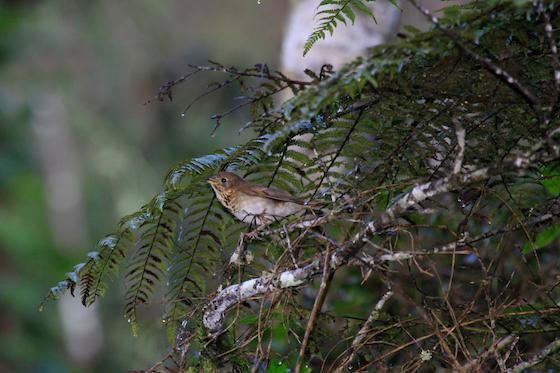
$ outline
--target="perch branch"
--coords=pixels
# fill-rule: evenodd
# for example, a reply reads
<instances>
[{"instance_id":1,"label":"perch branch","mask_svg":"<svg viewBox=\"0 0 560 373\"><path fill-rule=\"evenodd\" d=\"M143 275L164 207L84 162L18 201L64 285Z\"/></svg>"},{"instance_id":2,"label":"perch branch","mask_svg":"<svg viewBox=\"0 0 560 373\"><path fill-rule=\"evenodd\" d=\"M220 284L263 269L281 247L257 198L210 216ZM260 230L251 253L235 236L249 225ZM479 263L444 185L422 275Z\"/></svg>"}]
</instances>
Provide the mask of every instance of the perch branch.
<instances>
[{"instance_id":1,"label":"perch branch","mask_svg":"<svg viewBox=\"0 0 560 373\"><path fill-rule=\"evenodd\" d=\"M546 160L546 155L544 145L549 138L539 142L528 152L520 154L508 161L500 162L490 167L486 167L460 175L453 175L430 182L418 185L399 199L383 213L377 222L369 221L347 244L341 245L324 259L322 254L313 257L309 263L303 267L285 271L275 275L266 275L241 282L230 286L220 291L217 296L210 301L203 317L203 322L208 331L210 337L216 337L221 331L226 311L232 306L256 296L306 284L315 276L321 273L321 264L323 260L327 260L332 271L344 265L357 254L370 235L375 234L378 229L412 206L431 197L453 190L458 187L488 179L504 171L518 171L528 168L535 160ZM549 132L551 137L558 129Z\"/></svg>"}]
</instances>

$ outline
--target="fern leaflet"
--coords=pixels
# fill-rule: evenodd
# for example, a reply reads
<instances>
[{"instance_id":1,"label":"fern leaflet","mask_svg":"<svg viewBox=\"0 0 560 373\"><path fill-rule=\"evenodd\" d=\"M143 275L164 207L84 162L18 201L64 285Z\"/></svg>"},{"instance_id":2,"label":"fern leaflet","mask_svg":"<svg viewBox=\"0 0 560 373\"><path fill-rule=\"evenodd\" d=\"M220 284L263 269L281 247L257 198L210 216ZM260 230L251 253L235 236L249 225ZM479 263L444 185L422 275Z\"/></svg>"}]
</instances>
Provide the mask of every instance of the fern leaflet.
<instances>
[{"instance_id":1,"label":"fern leaflet","mask_svg":"<svg viewBox=\"0 0 560 373\"><path fill-rule=\"evenodd\" d=\"M314 16L322 16L319 20L319 24L305 42L303 54L305 56L311 49L315 43L321 39L325 39L327 31L332 36L337 25L337 21L347 24L347 19L351 21L354 24L356 16L354 9L369 16L375 20L374 14L371 10L364 2L364 0L322 0L318 7L319 11Z\"/></svg>"}]
</instances>

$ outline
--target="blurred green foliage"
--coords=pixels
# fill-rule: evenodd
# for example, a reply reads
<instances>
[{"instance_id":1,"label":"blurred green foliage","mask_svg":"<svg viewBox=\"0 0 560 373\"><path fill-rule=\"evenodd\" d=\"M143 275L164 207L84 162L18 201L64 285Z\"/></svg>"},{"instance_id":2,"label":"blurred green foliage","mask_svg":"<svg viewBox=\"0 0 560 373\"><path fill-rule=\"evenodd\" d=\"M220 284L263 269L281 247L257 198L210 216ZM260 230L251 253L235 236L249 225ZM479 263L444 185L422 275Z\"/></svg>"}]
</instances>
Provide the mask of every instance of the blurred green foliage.
<instances>
[{"instance_id":1,"label":"blurred green foliage","mask_svg":"<svg viewBox=\"0 0 560 373\"><path fill-rule=\"evenodd\" d=\"M57 305L38 315L34 308L46 288L85 257L87 249L77 244L65 245L57 238L48 211L52 209L36 133L43 123L37 123L38 106L50 93L62 98L66 121L78 152L68 154L79 159L87 224L85 242L111 231L117 217L134 211L154 194L166 166L208 151L205 139L215 148L246 144L177 164L167 176L165 190L139 213L145 225L140 242L146 246L134 253L141 269L168 271L172 289L169 304L174 325L187 317L188 306L179 300L202 299L184 290L191 284L216 277L202 264L198 270L206 275L194 278L189 269L198 253L235 245L237 234L231 219L214 201L204 180L225 162L249 173L255 181L270 181L281 187L299 186L301 191L314 196L321 187L302 181L303 175L323 172L337 177L341 185L323 187L322 194L375 191L384 182L386 189L367 202L381 209L408 191L413 182L429 177L425 162L429 156L442 151L429 139L454 136L449 126L451 119L438 95L459 97L457 107L478 119L482 112L499 114L504 126L485 126L487 118L471 124L469 138L480 140L475 151L470 146L465 159L472 165L493 164L497 154L504 157L518 144L518 132L533 141L543 133L525 133L533 117L524 105L484 70L473 70L472 61L463 59L449 40L434 32L412 36L397 46L377 47L372 58L358 60L308 88L282 108L279 122L274 121L271 99L251 124L260 136L250 141L232 135L247 118L242 112L225 120L216 138L211 141L209 113L226 111L236 90L228 87L181 119L178 115L186 104L185 91L200 93L206 84L199 82L178 90L174 103L139 105L154 94L159 83L180 76L185 64L207 56L234 65L254 64L265 50L272 59L276 48L263 30L261 46L238 31L244 28L270 30L269 18L255 16L256 4L235 5L236 20L231 20L228 2L207 2L193 6L177 1L165 7L153 0L124 4L106 1L88 2L3 3L14 16L7 19L1 76L7 88L0 88L2 158L0 165L0 232L2 325L2 369L18 371L118 371L148 367L165 354L167 344L160 321L163 305L160 288L144 278L134 284L136 273L128 269L128 290L146 290L146 296L128 301L127 315L136 326L137 311L144 331L134 340L122 317L119 291L109 292L101 307L105 337L103 351L94 363L83 366L72 361L64 350ZM358 270L345 270L340 283L328 296L329 311L321 315L310 349L312 358L328 360L330 352L340 353L369 312L382 287L383 276L372 277L362 286ZM504 52L509 32L521 40L510 50L521 55L519 67L538 85L551 76L549 66L526 52L527 46L540 50L535 40L526 40L536 26L525 21L525 13L515 10L481 18L475 6L472 14L461 12L461 19L452 17L457 9L449 10L445 25L465 28L462 36L487 49ZM268 372L284 372L295 363L296 339L304 333L317 286L309 286L295 302L290 293L265 322L273 338L274 357L267 362ZM435 312L443 311L438 301L461 303L473 277L480 281L482 270L465 258L458 290L450 299L441 283L422 278L420 285L425 294L410 286L413 270L388 273L407 296ZM538 177L519 182L515 177L494 188L524 216L545 208L549 198L540 189L517 204L514 197L529 195ZM287 142L305 147L295 136L313 132L319 150L337 156L357 160L356 174L325 169L307 155L287 152ZM490 195L470 225L475 234L512 219ZM216 364L203 342L199 316L185 328L195 336L188 355L205 369ZM252 277L267 269L282 252L279 242L261 242L260 261L242 275ZM379 245L389 251L413 246L415 239L397 231L375 237ZM488 286L489 296L504 293L498 282L507 279L515 286L528 283L525 277L510 281L508 267L519 258L509 256L500 275ZM467 192L458 196L455 211L442 210L428 223L459 225L465 216L458 204ZM369 117L353 120L353 114L339 114L356 99L367 101ZM185 194L188 220L174 226L176 196ZM534 235L537 249L551 243L558 235L557 225ZM254 327L263 320L248 314L259 310L255 305L241 311L240 325ZM389 343L412 340L410 332L387 330L381 333ZM444 243L444 234L435 229L422 237L425 247ZM393 306L388 311L404 324L410 322L410 308ZM556 196L556 176L545 170L541 185ZM178 256L169 261L180 269L168 269L150 254L169 256L171 246ZM234 352L227 362L247 367L249 355ZM175 244L165 228L191 230ZM449 259L439 259L441 278L449 279ZM351 227L340 224L331 234L341 241ZM411 132L419 136L406 153L401 151ZM425 325L419 319L409 328L420 335ZM317 245L308 244L305 255L315 255ZM422 225L421 215L410 214L409 220ZM251 341L245 348L255 352L258 341ZM107 261L100 250L101 260L88 262L93 266ZM401 356L407 365L416 352ZM455 145L440 143L451 154ZM163 248L150 251L161 238ZM233 32L224 40L223 29ZM208 46L216 40L215 51ZM205 226L207 215L213 221Z\"/></svg>"},{"instance_id":2,"label":"blurred green foliage","mask_svg":"<svg viewBox=\"0 0 560 373\"><path fill-rule=\"evenodd\" d=\"M112 230L118 217L135 210L158 190L168 167L179 160L242 141L236 132L249 116L244 111L224 120L224 127L214 139L209 136L213 123L209 117L236 104L232 98L234 89L227 89L202 102L183 119L179 115L190 96L198 94L215 77L205 76L190 83L192 88L184 88L173 102L141 104L157 93L159 85L183 74L187 63L202 63L208 59L219 60L232 66L277 61L286 2L258 5L254 2L226 3L219 1L192 2L172 1L163 3L148 0L123 2L105 1L5 1L0 1L0 172L0 342L0 371L34 372L123 371L136 367L145 368L158 359L166 349L165 332L155 316L139 338L133 338L123 317L118 288L99 306L104 334L103 348L92 364L85 366L72 360L65 349L58 305L53 305L40 314L37 307L49 286L54 283L89 251L97 239ZM54 235L49 216L49 199L38 149L36 111L44 96L53 93L61 97L66 113L64 118L76 147L79 164L86 224L83 244L64 247Z\"/></svg>"}]
</instances>

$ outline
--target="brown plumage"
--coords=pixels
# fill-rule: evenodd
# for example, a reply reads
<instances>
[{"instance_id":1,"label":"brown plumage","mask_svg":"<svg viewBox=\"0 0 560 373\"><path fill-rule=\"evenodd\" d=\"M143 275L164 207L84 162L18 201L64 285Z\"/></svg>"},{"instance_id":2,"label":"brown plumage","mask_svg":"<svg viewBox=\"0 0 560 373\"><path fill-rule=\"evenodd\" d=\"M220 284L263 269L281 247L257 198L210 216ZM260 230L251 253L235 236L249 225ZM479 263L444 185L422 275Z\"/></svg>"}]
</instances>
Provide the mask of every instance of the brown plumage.
<instances>
[{"instance_id":1,"label":"brown plumage","mask_svg":"<svg viewBox=\"0 0 560 373\"><path fill-rule=\"evenodd\" d=\"M302 199L296 198L286 191L253 184L246 181L242 178L232 172L222 171L212 177L208 180L218 199L236 218L246 223L261 225L269 223L276 219L285 217L302 211L307 207Z\"/></svg>"}]
</instances>

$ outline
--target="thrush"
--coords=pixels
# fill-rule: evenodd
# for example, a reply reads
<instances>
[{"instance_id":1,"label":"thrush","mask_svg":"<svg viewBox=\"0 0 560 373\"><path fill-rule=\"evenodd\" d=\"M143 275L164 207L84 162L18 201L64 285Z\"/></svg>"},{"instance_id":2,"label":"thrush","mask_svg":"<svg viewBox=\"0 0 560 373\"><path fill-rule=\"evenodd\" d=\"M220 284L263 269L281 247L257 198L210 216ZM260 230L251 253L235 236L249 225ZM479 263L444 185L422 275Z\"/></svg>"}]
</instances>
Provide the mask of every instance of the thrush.
<instances>
[{"instance_id":1,"label":"thrush","mask_svg":"<svg viewBox=\"0 0 560 373\"><path fill-rule=\"evenodd\" d=\"M231 172L223 171L208 179L208 181L214 191L217 198L225 208L229 210L236 218L246 223L260 225L268 224L274 221L303 211L308 207L303 200L292 196L289 192L282 190L249 183L242 178Z\"/></svg>"}]
</instances>

